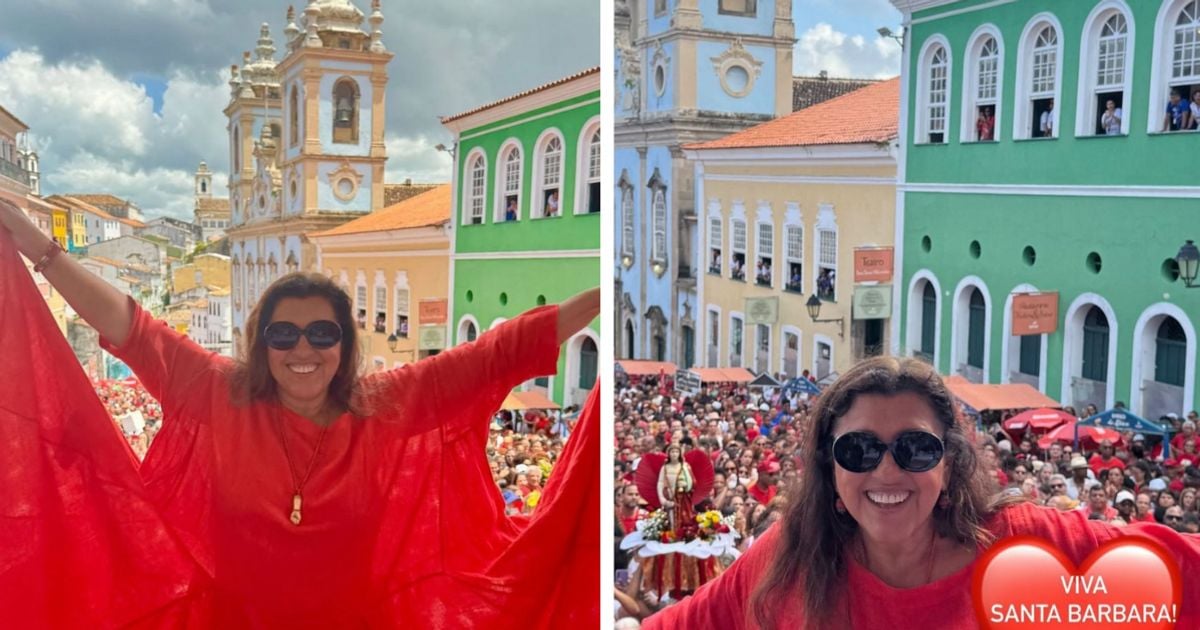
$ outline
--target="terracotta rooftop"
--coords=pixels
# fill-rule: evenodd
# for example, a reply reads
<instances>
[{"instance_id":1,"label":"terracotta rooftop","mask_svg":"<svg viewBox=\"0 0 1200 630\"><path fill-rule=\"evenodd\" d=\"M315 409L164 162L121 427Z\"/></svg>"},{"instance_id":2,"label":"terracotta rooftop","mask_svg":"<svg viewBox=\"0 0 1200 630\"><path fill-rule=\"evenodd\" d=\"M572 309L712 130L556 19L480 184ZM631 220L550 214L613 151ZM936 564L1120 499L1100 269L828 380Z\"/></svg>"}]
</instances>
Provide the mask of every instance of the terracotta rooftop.
<instances>
[{"instance_id":1,"label":"terracotta rooftop","mask_svg":"<svg viewBox=\"0 0 1200 630\"><path fill-rule=\"evenodd\" d=\"M400 184L384 184L384 202L383 204L385 208L433 189L441 184L415 184L410 181Z\"/></svg>"},{"instance_id":2,"label":"terracotta rooftop","mask_svg":"<svg viewBox=\"0 0 1200 630\"><path fill-rule=\"evenodd\" d=\"M431 190L401 202L376 211L332 229L312 234L310 236L330 236L385 231L438 225L448 222L450 218L451 188L449 184L442 184Z\"/></svg>"},{"instance_id":3,"label":"terracotta rooftop","mask_svg":"<svg viewBox=\"0 0 1200 630\"><path fill-rule=\"evenodd\" d=\"M112 217L117 221L135 228L143 228L147 225L140 221L132 219L126 219L118 217Z\"/></svg>"},{"instance_id":4,"label":"terracotta rooftop","mask_svg":"<svg viewBox=\"0 0 1200 630\"><path fill-rule=\"evenodd\" d=\"M10 118L14 121L21 127L25 130L29 129L28 125L14 115L2 106L0 106L0 114L5 115Z\"/></svg>"},{"instance_id":5,"label":"terracotta rooftop","mask_svg":"<svg viewBox=\"0 0 1200 630\"><path fill-rule=\"evenodd\" d=\"M89 212L95 214L103 219L112 220L116 220L116 218L103 210L85 201L73 196L67 195L53 195L45 199L47 201L79 211L80 210Z\"/></svg>"},{"instance_id":6,"label":"terracotta rooftop","mask_svg":"<svg viewBox=\"0 0 1200 630\"><path fill-rule=\"evenodd\" d=\"M685 149L724 149L878 143L890 141L898 136L900 79L896 78L887 81L876 83L820 104L709 142L687 145Z\"/></svg>"},{"instance_id":7,"label":"terracotta rooftop","mask_svg":"<svg viewBox=\"0 0 1200 630\"><path fill-rule=\"evenodd\" d=\"M825 75L816 77L798 76L793 78L793 111L799 111L856 90L880 82L876 80L849 78L832 78Z\"/></svg>"},{"instance_id":8,"label":"terracotta rooftop","mask_svg":"<svg viewBox=\"0 0 1200 630\"><path fill-rule=\"evenodd\" d=\"M127 201L109 194L90 194L68 193L65 195L93 205L118 205L123 206L127 204Z\"/></svg>"},{"instance_id":9,"label":"terracotta rooftop","mask_svg":"<svg viewBox=\"0 0 1200 630\"><path fill-rule=\"evenodd\" d=\"M601 68L597 66L557 80L510 96L484 105L459 114L440 118L442 124L454 121L512 101L555 87L592 74L599 74Z\"/></svg>"},{"instance_id":10,"label":"terracotta rooftop","mask_svg":"<svg viewBox=\"0 0 1200 630\"><path fill-rule=\"evenodd\" d=\"M201 198L197 200L197 209L204 211L229 211L229 198Z\"/></svg>"}]
</instances>

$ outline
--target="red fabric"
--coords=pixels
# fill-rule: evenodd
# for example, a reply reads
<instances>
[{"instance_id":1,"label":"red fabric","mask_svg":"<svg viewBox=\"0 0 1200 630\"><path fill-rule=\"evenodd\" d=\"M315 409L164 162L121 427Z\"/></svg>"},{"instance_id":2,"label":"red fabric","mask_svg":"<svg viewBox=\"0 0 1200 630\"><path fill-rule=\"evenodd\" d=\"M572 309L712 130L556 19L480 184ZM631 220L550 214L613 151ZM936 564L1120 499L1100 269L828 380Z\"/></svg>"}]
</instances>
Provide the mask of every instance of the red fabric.
<instances>
[{"instance_id":1,"label":"red fabric","mask_svg":"<svg viewBox=\"0 0 1200 630\"><path fill-rule=\"evenodd\" d=\"M1123 461L1115 457L1104 459L1099 453L1095 453L1088 461L1089 468L1099 477L1104 470L1116 467L1124 470L1126 466Z\"/></svg>"},{"instance_id":2,"label":"red fabric","mask_svg":"<svg viewBox=\"0 0 1200 630\"><path fill-rule=\"evenodd\" d=\"M893 628L978 629L970 588L974 562L948 577L914 589L894 589L851 559L842 596L830 604L833 627L862 629ZM1047 539L1077 564L1104 542L1125 535L1159 542L1179 562L1183 583L1183 601L1177 621L1177 628L1200 628L1200 536L1182 535L1161 525L1137 524L1119 528L1099 521L1089 521L1079 511L1063 512L1026 503L1002 509L988 526L997 536L1032 535ZM648 619L642 626L645 630L707 628L758 628L751 620L748 605L751 595L779 550L779 528L776 524L727 570L688 599ZM793 607L799 596L778 601L780 628L801 628L804 620Z\"/></svg>"},{"instance_id":3,"label":"red fabric","mask_svg":"<svg viewBox=\"0 0 1200 630\"><path fill-rule=\"evenodd\" d=\"M304 492L303 520L299 528L288 521L293 488L275 419L284 425L294 462L309 462L321 429L276 404L231 405L228 392L229 361L207 352L139 309L127 344L116 351L163 406L165 419L138 476L137 465L99 402L5 237L0 237L0 293L23 309L4 309L0 333L7 351L0 400L19 402L0 411L0 437L6 445L3 469L18 478L0 483L0 513L23 517L0 520L0 619L14 627L114 627L140 617L142 627L396 627L471 628L548 627L561 621L594 625L599 616L598 396L593 395L533 517L508 518L484 457L489 418L515 384L555 370L557 307L544 307L505 323L477 340L403 368L364 377L375 411L367 419L344 415L331 425Z\"/></svg>"},{"instance_id":4,"label":"red fabric","mask_svg":"<svg viewBox=\"0 0 1200 630\"><path fill-rule=\"evenodd\" d=\"M759 504L766 505L777 495L778 489L776 485L768 485L766 491L760 488L759 484L757 483L749 487L748 492Z\"/></svg>"}]
</instances>

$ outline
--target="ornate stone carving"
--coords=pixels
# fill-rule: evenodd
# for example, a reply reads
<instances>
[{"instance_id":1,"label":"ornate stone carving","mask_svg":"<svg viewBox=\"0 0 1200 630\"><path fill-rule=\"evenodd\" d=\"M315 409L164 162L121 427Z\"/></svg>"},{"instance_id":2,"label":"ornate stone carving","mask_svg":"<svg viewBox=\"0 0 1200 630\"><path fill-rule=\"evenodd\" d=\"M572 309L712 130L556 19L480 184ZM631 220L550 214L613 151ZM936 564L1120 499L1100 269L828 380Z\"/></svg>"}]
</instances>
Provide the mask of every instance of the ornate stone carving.
<instances>
[{"instance_id":1,"label":"ornate stone carving","mask_svg":"<svg viewBox=\"0 0 1200 630\"><path fill-rule=\"evenodd\" d=\"M723 90L728 94L736 98L741 98L749 94L752 90L756 79L760 76L763 62L758 60L744 47L741 38L737 38L731 43L730 47L719 55L710 59ZM735 74L745 73L743 77L734 77L730 75L731 71Z\"/></svg>"}]
</instances>

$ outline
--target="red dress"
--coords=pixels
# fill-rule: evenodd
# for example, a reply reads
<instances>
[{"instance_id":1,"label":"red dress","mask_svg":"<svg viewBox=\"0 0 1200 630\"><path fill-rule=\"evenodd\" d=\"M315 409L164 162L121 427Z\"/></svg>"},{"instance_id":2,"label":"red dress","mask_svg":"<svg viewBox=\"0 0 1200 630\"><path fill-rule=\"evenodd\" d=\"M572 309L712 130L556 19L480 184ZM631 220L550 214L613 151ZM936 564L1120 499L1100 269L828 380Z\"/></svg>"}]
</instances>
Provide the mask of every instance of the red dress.
<instances>
[{"instance_id":1,"label":"red dress","mask_svg":"<svg viewBox=\"0 0 1200 630\"><path fill-rule=\"evenodd\" d=\"M294 463L307 465L321 428L275 404L232 405L227 380L232 362L207 352L138 308L128 342L114 353L127 362L163 407L165 420L140 470L97 398L5 234L0 234L0 294L20 307L0 311L0 338L8 356L0 365L0 442L5 449L0 475L0 559L0 619L9 627L101 628L118 627L178 628L547 627L554 621L592 625L598 617L599 568L598 397L593 395L544 492L542 508L532 517L508 518L484 457L490 416L513 386L537 375L555 372L557 307L541 308L502 324L477 340L403 368L364 377L365 385L376 389L375 412L365 419L344 415L333 421L303 493L303 521L297 527L288 520L294 488L275 419L283 424Z\"/></svg>"},{"instance_id":2,"label":"red dress","mask_svg":"<svg viewBox=\"0 0 1200 630\"><path fill-rule=\"evenodd\" d=\"M897 628L978 629L970 585L976 561L949 576L912 590L893 588L850 558L846 577L847 585L838 601L830 603L835 627L860 629ZM988 526L999 537L1027 534L1045 538L1077 564L1103 543L1121 536L1132 536L1157 541L1179 562L1184 589L1177 628L1200 628L1200 536L1185 536L1159 525L1135 524L1120 528L1097 521L1088 521L1081 511L1063 512L1026 503L1000 510ZM757 628L750 620L748 604L756 586L779 551L779 526L775 525L717 579L703 586L696 594L648 619L642 626L645 630L708 628ZM779 628L803 628L803 618L794 606L799 596L778 602Z\"/></svg>"}]
</instances>

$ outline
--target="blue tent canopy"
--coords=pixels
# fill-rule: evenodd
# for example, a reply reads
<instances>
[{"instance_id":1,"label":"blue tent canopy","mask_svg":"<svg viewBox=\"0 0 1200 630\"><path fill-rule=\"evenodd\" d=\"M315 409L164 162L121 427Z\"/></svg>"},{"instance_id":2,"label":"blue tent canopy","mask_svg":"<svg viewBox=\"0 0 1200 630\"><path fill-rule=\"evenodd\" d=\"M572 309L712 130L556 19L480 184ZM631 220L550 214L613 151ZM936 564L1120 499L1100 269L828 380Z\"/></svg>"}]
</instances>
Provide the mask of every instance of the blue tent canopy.
<instances>
[{"instance_id":1,"label":"blue tent canopy","mask_svg":"<svg viewBox=\"0 0 1200 630\"><path fill-rule=\"evenodd\" d=\"M1102 427L1122 431L1130 431L1143 434L1158 435L1163 437L1163 457L1169 457L1169 436L1171 432L1160 424L1140 417L1124 409L1110 409L1082 420L1076 425Z\"/></svg>"},{"instance_id":2,"label":"blue tent canopy","mask_svg":"<svg viewBox=\"0 0 1200 630\"><path fill-rule=\"evenodd\" d=\"M805 378L797 378L789 379L784 386L783 393L786 397L798 393L806 393L812 396L816 396L821 393L821 389L814 383Z\"/></svg>"}]
</instances>

